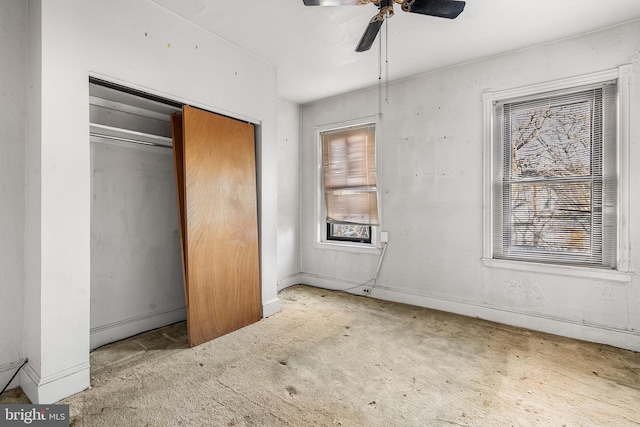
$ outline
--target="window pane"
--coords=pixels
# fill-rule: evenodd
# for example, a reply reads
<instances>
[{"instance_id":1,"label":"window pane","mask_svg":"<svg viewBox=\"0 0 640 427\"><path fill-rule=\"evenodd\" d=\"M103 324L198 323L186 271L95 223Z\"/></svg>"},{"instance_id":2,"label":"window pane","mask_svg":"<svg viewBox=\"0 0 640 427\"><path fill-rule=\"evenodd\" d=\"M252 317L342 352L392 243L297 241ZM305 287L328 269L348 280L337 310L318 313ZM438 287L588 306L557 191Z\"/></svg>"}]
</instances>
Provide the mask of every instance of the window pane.
<instances>
[{"instance_id":1,"label":"window pane","mask_svg":"<svg viewBox=\"0 0 640 427\"><path fill-rule=\"evenodd\" d=\"M375 188L373 189L353 189L327 190L326 195L327 221L336 222L345 222L364 225L378 225L377 206L377 192Z\"/></svg>"},{"instance_id":2,"label":"window pane","mask_svg":"<svg viewBox=\"0 0 640 427\"><path fill-rule=\"evenodd\" d=\"M368 125L363 127L344 130L324 132L322 135L323 149L324 188L338 188L376 186L375 143L375 130L373 126Z\"/></svg>"},{"instance_id":3,"label":"window pane","mask_svg":"<svg viewBox=\"0 0 640 427\"><path fill-rule=\"evenodd\" d=\"M362 225L344 224L330 224L330 231L331 237L336 238L336 237L340 238L358 240L370 240L370 233L371 227Z\"/></svg>"},{"instance_id":4,"label":"window pane","mask_svg":"<svg viewBox=\"0 0 640 427\"><path fill-rule=\"evenodd\" d=\"M542 107L538 104L529 106L525 104L513 109L511 115L511 175L513 179L525 178L581 176L587 176L591 174L591 119L592 113L591 100L566 104Z\"/></svg>"},{"instance_id":5,"label":"window pane","mask_svg":"<svg viewBox=\"0 0 640 427\"><path fill-rule=\"evenodd\" d=\"M576 183L545 183L511 184L510 245L520 247L517 249L534 249L548 251L568 251L589 254L591 249L592 214L591 210L592 186L591 182L580 182Z\"/></svg>"}]
</instances>

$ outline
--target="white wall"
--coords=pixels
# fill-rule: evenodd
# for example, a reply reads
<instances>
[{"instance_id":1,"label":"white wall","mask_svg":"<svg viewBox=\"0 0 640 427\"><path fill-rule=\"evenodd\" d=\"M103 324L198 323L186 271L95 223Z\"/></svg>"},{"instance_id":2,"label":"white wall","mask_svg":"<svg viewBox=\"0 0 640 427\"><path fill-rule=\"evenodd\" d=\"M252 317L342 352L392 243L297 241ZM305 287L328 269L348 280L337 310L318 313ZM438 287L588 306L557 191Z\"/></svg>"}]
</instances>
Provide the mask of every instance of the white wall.
<instances>
[{"instance_id":1,"label":"white wall","mask_svg":"<svg viewBox=\"0 0 640 427\"><path fill-rule=\"evenodd\" d=\"M454 312L633 349L640 350L640 279L635 276L627 283L497 269L483 266L483 138L482 95L484 91L508 89L615 68L623 64L634 64L631 79L631 165L639 164L640 114L640 20L610 29L418 76L390 84L389 103L385 105L379 152L381 161L382 229L389 231L389 245L373 296ZM340 289L372 278L378 259L377 255L352 254L314 247L314 143L313 126L338 122L375 114L378 110L377 91L372 89L302 106L302 138L302 269L306 283ZM633 250L640 241L640 169L632 167L630 181L631 194L630 217L631 271L640 269L640 253Z\"/></svg>"},{"instance_id":2,"label":"white wall","mask_svg":"<svg viewBox=\"0 0 640 427\"><path fill-rule=\"evenodd\" d=\"M25 193L24 288L23 323L23 354L28 357L30 365L25 366L20 375L20 384L25 390L25 379L30 366L40 367L42 350L41 339L41 309L42 304L40 283L42 270L41 261L41 205L42 178L41 169L41 126L42 115L41 111L42 93L42 50L41 9L39 1L28 1L27 67L25 91L26 116L25 167ZM28 377L38 378L36 374Z\"/></svg>"},{"instance_id":3,"label":"white wall","mask_svg":"<svg viewBox=\"0 0 640 427\"><path fill-rule=\"evenodd\" d=\"M278 106L278 244L278 291L288 286L299 283L300 263L300 137L300 107L296 104L279 99Z\"/></svg>"},{"instance_id":4,"label":"white wall","mask_svg":"<svg viewBox=\"0 0 640 427\"><path fill-rule=\"evenodd\" d=\"M41 80L35 71L29 82L33 87L28 118L34 124L28 135L27 164L27 252L25 292L25 355L31 360L20 380L22 386L33 402L52 402L89 386L90 176L88 77L92 75L259 124L259 137L261 162L259 166L260 196L261 267L263 315L269 315L279 310L277 294L277 140L277 121L276 70L148 1L60 0L55 2L30 0L34 18L30 36L41 41ZM41 26L37 18L41 11Z\"/></svg>"},{"instance_id":5,"label":"white wall","mask_svg":"<svg viewBox=\"0 0 640 427\"><path fill-rule=\"evenodd\" d=\"M25 202L24 183L24 156L25 132L24 77L26 71L27 33L27 4L21 0L0 1L0 56L2 63L0 67L0 237L0 317L0 388L4 386L18 368L22 357L22 316L24 271L24 206ZM14 380L11 387L17 386L18 381Z\"/></svg>"},{"instance_id":6,"label":"white wall","mask_svg":"<svg viewBox=\"0 0 640 427\"><path fill-rule=\"evenodd\" d=\"M103 138L92 137L91 148L91 242L90 343L91 349L146 331L186 319L179 230L173 152L170 148L154 147L137 144L113 142Z\"/></svg>"}]
</instances>

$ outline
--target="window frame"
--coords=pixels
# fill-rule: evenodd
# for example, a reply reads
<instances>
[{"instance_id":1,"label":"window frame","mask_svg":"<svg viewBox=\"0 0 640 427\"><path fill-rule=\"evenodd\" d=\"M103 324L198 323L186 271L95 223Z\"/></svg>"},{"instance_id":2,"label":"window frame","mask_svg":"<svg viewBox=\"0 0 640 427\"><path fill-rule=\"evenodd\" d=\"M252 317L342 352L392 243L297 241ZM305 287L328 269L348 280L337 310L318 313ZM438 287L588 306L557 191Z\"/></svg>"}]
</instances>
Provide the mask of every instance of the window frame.
<instances>
[{"instance_id":1,"label":"window frame","mask_svg":"<svg viewBox=\"0 0 640 427\"><path fill-rule=\"evenodd\" d=\"M629 231L628 227L629 207L629 166L630 102L629 84L632 65L626 64L615 69L511 89L484 92L482 96L483 108L484 141L483 212L483 264L488 267L494 267L525 271L530 271L624 282L628 282L632 279L628 271L629 265ZM616 79L618 88L617 105L617 130L616 151L617 173L617 206L616 269L611 269L602 267L582 266L494 258L493 251L494 216L493 207L493 187L496 180L495 168L503 165L495 165L495 150L503 148L495 146L502 141L495 141L494 134L494 103L512 99L538 95L542 97L545 93L572 89L578 87L607 82Z\"/></svg>"},{"instance_id":2,"label":"window frame","mask_svg":"<svg viewBox=\"0 0 640 427\"><path fill-rule=\"evenodd\" d=\"M378 216L381 217L381 199L379 190L381 186L380 173L380 162L378 158L379 140L379 115L336 123L316 126L314 128L316 172L315 177L315 217L316 217L314 246L318 248L343 250L347 251L368 253L374 251L379 253L379 240L380 226L370 226L370 241L363 242L358 240L330 238L328 234L329 224L327 220L326 201L324 194L323 158L322 145L322 133L337 130L366 125L375 125L375 151L378 195L377 200Z\"/></svg>"}]
</instances>

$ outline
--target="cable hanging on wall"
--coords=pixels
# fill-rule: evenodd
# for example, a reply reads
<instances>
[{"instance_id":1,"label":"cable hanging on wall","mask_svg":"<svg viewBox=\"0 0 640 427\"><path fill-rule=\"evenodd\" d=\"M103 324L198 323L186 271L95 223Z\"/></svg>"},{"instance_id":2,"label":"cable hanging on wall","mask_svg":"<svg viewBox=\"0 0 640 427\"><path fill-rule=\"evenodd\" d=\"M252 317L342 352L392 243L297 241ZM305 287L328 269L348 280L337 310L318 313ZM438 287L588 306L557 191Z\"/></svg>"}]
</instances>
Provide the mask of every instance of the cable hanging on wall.
<instances>
[{"instance_id":1,"label":"cable hanging on wall","mask_svg":"<svg viewBox=\"0 0 640 427\"><path fill-rule=\"evenodd\" d=\"M378 84L379 114L383 115L383 104L388 105L389 101L389 47L388 49L389 43L389 29L388 31L389 20L385 19L384 22L384 42L382 37L379 38L378 61ZM384 45L384 74L383 71L383 43Z\"/></svg>"},{"instance_id":2,"label":"cable hanging on wall","mask_svg":"<svg viewBox=\"0 0 640 427\"><path fill-rule=\"evenodd\" d=\"M4 393L11 383L15 378L22 368L28 363L28 359L25 358L23 362L6 384L0 392L0 396L3 392Z\"/></svg>"}]
</instances>

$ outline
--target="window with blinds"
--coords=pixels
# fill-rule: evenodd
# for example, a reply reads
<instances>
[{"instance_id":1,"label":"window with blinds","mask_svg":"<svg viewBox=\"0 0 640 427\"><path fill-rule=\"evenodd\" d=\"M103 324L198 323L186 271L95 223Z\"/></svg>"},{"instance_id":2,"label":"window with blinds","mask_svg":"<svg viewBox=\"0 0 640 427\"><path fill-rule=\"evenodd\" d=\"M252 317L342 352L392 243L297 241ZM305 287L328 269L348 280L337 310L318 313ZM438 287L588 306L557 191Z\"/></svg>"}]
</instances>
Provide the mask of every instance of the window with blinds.
<instances>
[{"instance_id":1,"label":"window with blinds","mask_svg":"<svg viewBox=\"0 0 640 427\"><path fill-rule=\"evenodd\" d=\"M493 258L615 268L617 206L616 157L616 88L615 81L559 92L494 103L494 131L493 226Z\"/></svg>"},{"instance_id":2,"label":"window with blinds","mask_svg":"<svg viewBox=\"0 0 640 427\"><path fill-rule=\"evenodd\" d=\"M362 125L321 132L323 188L327 228L327 240L335 240L371 243L371 226L378 226L378 204L375 149L375 124Z\"/></svg>"}]
</instances>

